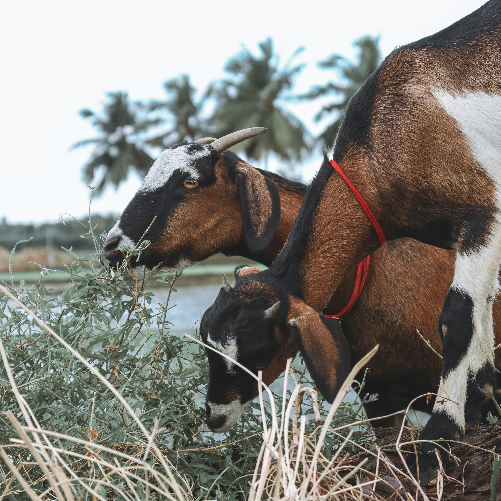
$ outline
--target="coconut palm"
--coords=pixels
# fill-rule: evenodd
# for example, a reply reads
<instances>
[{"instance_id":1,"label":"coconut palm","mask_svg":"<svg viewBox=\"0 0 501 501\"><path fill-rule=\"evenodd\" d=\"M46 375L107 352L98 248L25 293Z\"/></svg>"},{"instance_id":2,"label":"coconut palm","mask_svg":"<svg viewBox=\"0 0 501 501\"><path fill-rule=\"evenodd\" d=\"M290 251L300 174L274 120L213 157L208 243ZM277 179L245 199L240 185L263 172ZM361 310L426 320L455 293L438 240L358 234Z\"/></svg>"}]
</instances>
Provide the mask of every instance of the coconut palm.
<instances>
[{"instance_id":1,"label":"coconut palm","mask_svg":"<svg viewBox=\"0 0 501 501\"><path fill-rule=\"evenodd\" d=\"M89 109L83 109L78 113L85 119L90 119L98 133L97 137L80 141L71 146L72 149L88 145L95 145L90 159L83 167L83 180L88 184L97 183L95 194L100 196L107 185L118 187L128 176L131 168L135 170L139 176L143 177L153 163L153 159L145 148L143 138L146 131L158 123L158 119L147 118L145 107L141 102L130 102L126 92L109 92L102 114L98 114ZM104 172L100 175L101 168Z\"/></svg>"},{"instance_id":2,"label":"coconut palm","mask_svg":"<svg viewBox=\"0 0 501 501\"><path fill-rule=\"evenodd\" d=\"M193 141L205 135L205 129L201 115L207 96L203 95L197 103L195 99L196 90L192 85L188 75L181 75L180 77L169 80L164 83L164 88L168 96L166 100L162 101L156 100L151 100L148 107L151 112L158 117L161 124L166 125L163 130L154 137L148 140L148 144L165 148L181 143L186 140Z\"/></svg>"},{"instance_id":3,"label":"coconut palm","mask_svg":"<svg viewBox=\"0 0 501 501\"><path fill-rule=\"evenodd\" d=\"M317 64L321 68L334 70L339 76L336 81L341 83L329 82L325 85L316 86L300 98L310 100L334 94L335 100L323 106L313 119L318 122L327 116L332 117L330 122L317 139L323 143L327 148L331 149L343 118L349 101L367 79L376 69L381 61L381 55L379 47L379 38L366 35L353 43L359 50L358 61L352 63L339 54L332 54L329 58Z\"/></svg>"},{"instance_id":4,"label":"coconut palm","mask_svg":"<svg viewBox=\"0 0 501 501\"><path fill-rule=\"evenodd\" d=\"M300 120L286 109L284 101L291 96L287 93L292 88L294 77L302 71L303 65L291 66L291 61L302 49L296 51L284 68L280 69L278 57L274 54L272 40L268 39L259 43L260 55L256 57L246 47L226 64L225 69L231 76L227 79L212 85L211 95L215 100L215 111L211 119L212 135L218 137L233 131L249 127L262 126L268 129L266 134L244 142L238 147L244 150L247 157L255 159L267 158L270 152L285 160L298 159L308 150L308 132Z\"/></svg>"}]
</instances>

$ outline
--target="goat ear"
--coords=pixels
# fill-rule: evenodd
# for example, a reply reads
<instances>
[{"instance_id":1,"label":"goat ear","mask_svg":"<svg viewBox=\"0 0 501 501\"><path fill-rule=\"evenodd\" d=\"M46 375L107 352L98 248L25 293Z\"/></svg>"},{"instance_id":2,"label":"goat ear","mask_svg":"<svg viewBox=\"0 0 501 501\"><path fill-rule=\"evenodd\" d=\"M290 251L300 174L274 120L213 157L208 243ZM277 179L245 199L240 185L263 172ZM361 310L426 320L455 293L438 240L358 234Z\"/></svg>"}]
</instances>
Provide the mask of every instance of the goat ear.
<instances>
[{"instance_id":1,"label":"goat ear","mask_svg":"<svg viewBox=\"0 0 501 501\"><path fill-rule=\"evenodd\" d=\"M236 268L234 273L235 275L236 280L237 279L250 274L255 274L261 272L258 268L247 265L241 265Z\"/></svg>"},{"instance_id":2,"label":"goat ear","mask_svg":"<svg viewBox=\"0 0 501 501\"><path fill-rule=\"evenodd\" d=\"M299 299L293 299L289 312L288 323L292 343L296 345L303 357L310 374L315 384L327 402L332 403L339 389L349 373L351 367L349 350L339 322L322 316Z\"/></svg>"},{"instance_id":3,"label":"goat ear","mask_svg":"<svg viewBox=\"0 0 501 501\"><path fill-rule=\"evenodd\" d=\"M237 169L237 176L236 183L240 194L242 209L243 228L245 241L251 253L258 254L264 251L269 244L278 226L280 219L280 197L278 187L272 180L267 178L256 169L246 164L240 163Z\"/></svg>"}]
</instances>

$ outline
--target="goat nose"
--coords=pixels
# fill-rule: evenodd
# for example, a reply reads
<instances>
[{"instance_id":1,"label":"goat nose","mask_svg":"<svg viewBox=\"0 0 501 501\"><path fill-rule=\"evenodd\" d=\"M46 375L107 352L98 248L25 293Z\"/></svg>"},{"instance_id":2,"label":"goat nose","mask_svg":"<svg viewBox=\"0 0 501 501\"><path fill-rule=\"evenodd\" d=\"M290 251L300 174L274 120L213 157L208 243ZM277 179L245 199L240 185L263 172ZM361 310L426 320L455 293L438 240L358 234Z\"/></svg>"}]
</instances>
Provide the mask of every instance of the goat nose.
<instances>
[{"instance_id":1,"label":"goat nose","mask_svg":"<svg viewBox=\"0 0 501 501\"><path fill-rule=\"evenodd\" d=\"M220 428L224 425L226 421L226 417L222 415L220 415L214 418L211 418L211 411L210 407L207 402L205 405L206 411L206 421L210 429L214 431Z\"/></svg>"},{"instance_id":2,"label":"goat nose","mask_svg":"<svg viewBox=\"0 0 501 501\"><path fill-rule=\"evenodd\" d=\"M110 252L116 250L121 239L121 235L116 235L107 239L105 242L103 249L104 252Z\"/></svg>"},{"instance_id":3,"label":"goat nose","mask_svg":"<svg viewBox=\"0 0 501 501\"><path fill-rule=\"evenodd\" d=\"M212 419L208 417L207 419L207 423L210 429L214 431L218 430L223 427L226 421L226 417L222 415L221 415L217 417L213 419Z\"/></svg>"}]
</instances>

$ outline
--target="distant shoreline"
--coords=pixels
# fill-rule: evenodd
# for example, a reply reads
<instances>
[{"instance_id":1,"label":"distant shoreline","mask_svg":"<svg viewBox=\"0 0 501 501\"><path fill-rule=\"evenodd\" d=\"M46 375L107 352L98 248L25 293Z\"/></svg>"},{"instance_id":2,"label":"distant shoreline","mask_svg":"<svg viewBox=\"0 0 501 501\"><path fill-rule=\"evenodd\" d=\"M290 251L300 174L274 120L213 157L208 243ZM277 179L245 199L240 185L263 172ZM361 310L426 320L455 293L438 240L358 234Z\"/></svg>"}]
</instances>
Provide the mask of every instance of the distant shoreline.
<instances>
[{"instance_id":1,"label":"distant shoreline","mask_svg":"<svg viewBox=\"0 0 501 501\"><path fill-rule=\"evenodd\" d=\"M228 277L231 281L235 269L235 265L230 263L222 264L196 264L184 270L182 276L177 280L189 285L193 278L207 278L220 277L223 273L228 275ZM16 271L12 272L12 279L15 285L23 281L28 284L35 284L39 282L42 270L30 270L28 271ZM71 280L70 274L64 270L50 270L49 275L42 278L44 283L49 283L56 284ZM11 275L7 270L0 273L0 282L11 284ZM157 282L153 274L148 283L148 288L152 286L156 287L160 287L164 284ZM258 265L252 264L262 270L267 268L262 265ZM174 272L170 275L174 276Z\"/></svg>"}]
</instances>

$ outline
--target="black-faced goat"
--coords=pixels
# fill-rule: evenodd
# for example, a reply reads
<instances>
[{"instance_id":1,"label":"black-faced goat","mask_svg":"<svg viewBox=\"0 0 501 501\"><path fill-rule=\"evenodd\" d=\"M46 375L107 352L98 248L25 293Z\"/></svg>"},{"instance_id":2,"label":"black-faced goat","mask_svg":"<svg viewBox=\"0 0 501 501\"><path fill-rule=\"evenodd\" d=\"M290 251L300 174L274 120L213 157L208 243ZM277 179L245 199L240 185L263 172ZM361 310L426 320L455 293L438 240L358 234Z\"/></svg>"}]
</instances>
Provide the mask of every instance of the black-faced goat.
<instances>
[{"instance_id":1,"label":"black-faced goat","mask_svg":"<svg viewBox=\"0 0 501 501\"><path fill-rule=\"evenodd\" d=\"M224 288L203 319L200 330L204 341L235 354L246 365L276 372L275 364L299 348L315 382L326 398L331 400L348 372L348 348L337 323L318 314L327 305L348 270L380 246L381 237L344 178L332 167L340 167L367 203L387 240L409 237L439 247L457 249L454 275L439 319L439 332L444 346L441 383L430 420L421 433L420 440L454 440L464 432L466 423L478 421L480 404L491 397L495 388L492 310L493 299L497 291L501 249L501 0L491 0L478 10L439 33L393 51L350 102L335 144L333 164L326 159L309 189L283 251L268 270L260 273L244 268L236 273L239 278L234 289ZM247 396L240 389L244 377L233 367L227 369L226 379L235 381L233 388L216 369L225 367L219 356L208 353L212 373L208 391L209 420L223 428L243 410ZM419 471L421 484L434 477L439 463L434 450L436 446L425 441L419 448ZM413 455L408 461L415 472L416 459ZM378 322L378 307L374 305L374 324ZM417 292L426 297L429 288ZM441 451L444 465L448 456Z\"/></svg>"}]
</instances>

